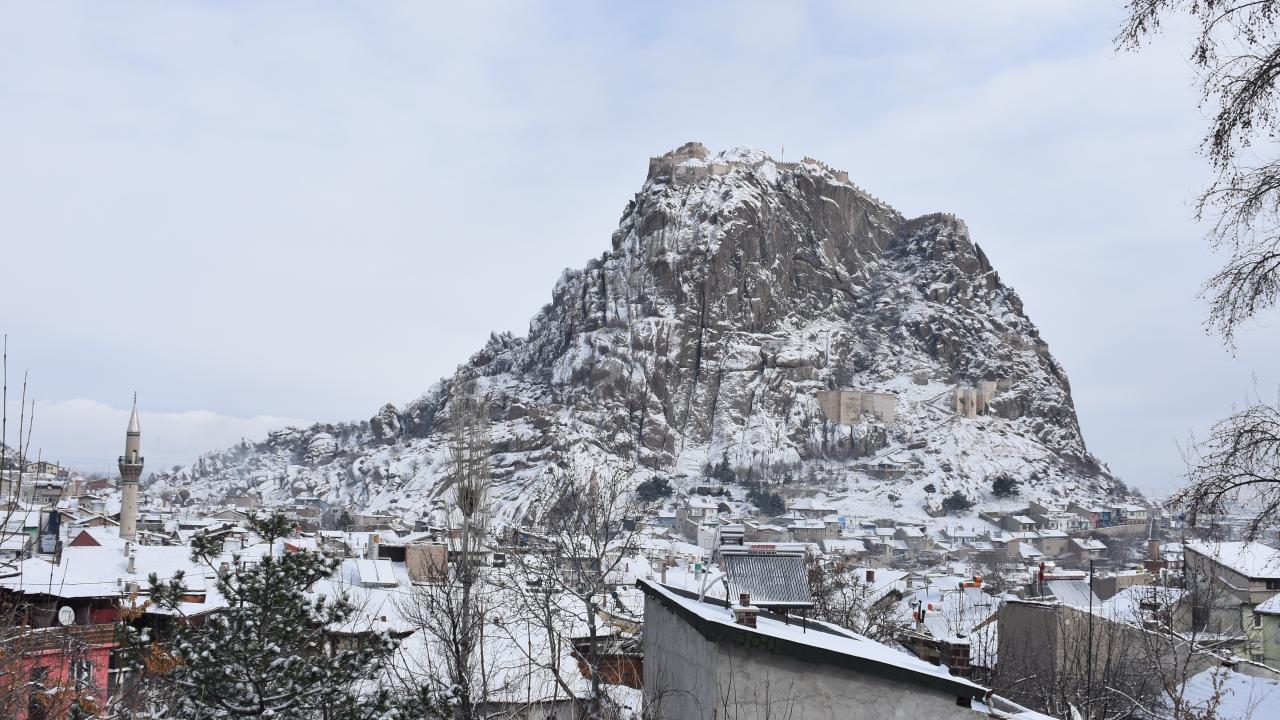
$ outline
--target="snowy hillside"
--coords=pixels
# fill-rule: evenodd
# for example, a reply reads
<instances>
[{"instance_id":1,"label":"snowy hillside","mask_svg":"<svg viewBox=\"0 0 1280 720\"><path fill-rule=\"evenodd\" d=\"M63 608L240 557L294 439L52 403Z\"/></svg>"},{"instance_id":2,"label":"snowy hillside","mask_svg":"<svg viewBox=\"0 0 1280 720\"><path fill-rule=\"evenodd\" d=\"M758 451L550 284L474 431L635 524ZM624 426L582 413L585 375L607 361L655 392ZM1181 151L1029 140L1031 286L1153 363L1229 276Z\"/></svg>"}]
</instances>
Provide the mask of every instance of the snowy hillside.
<instances>
[{"instance_id":1,"label":"snowy hillside","mask_svg":"<svg viewBox=\"0 0 1280 720\"><path fill-rule=\"evenodd\" d=\"M409 516L423 512L449 470L446 434L454 389L473 384L490 410L495 513L516 518L550 465L635 467L637 481L653 473L673 475L678 484L700 484L703 466L727 456L741 477L820 486L853 514L921 515L956 488L982 503L996 472L1023 478L1025 498L1102 496L1114 482L1083 445L1065 373L961 221L943 213L908 219L847 181L846 175L815 161L777 163L759 150L737 149L713 155L693 143L651 161L649 178L625 209L609 250L580 269L565 271L523 338L497 334L465 364L406 408L384 407L367 422L276 431L266 441L207 454L179 472L156 475L156 487L183 488L198 499L255 489L270 503L305 494L364 509L397 509ZM830 421L817 404L816 392L842 389L895 393L892 423L868 414L848 426ZM999 381L988 412L973 418L955 414L954 388Z\"/></svg>"}]
</instances>

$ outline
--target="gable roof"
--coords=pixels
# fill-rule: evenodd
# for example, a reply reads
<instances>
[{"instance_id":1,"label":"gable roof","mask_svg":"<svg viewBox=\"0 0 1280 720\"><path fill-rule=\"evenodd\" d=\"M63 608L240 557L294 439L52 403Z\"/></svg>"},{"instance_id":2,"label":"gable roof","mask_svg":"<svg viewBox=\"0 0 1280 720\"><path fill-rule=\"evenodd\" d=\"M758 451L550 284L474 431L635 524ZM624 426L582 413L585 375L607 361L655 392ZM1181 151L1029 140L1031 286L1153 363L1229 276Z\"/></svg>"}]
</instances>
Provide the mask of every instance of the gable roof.
<instances>
[{"instance_id":1,"label":"gable roof","mask_svg":"<svg viewBox=\"0 0 1280 720\"><path fill-rule=\"evenodd\" d=\"M1186 547L1208 558L1247 577L1255 579L1280 579L1280 550L1257 542L1232 542L1210 543L1192 540Z\"/></svg>"}]
</instances>

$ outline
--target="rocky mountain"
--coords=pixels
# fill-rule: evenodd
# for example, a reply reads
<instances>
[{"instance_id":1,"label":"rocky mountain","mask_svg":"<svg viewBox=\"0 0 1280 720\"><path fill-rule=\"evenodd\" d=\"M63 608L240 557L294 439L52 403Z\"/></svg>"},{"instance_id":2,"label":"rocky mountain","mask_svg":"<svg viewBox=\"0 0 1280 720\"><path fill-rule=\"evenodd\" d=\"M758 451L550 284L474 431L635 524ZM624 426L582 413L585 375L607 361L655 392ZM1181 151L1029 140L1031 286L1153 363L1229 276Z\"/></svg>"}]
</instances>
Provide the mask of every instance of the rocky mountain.
<instances>
[{"instance_id":1,"label":"rocky mountain","mask_svg":"<svg viewBox=\"0 0 1280 720\"><path fill-rule=\"evenodd\" d=\"M495 514L516 518L550 466L634 468L634 480L664 473L684 485L701 484L705 465L727 461L740 479L822 489L848 513L880 517L936 514L941 498L955 489L984 502L995 474L1007 473L1024 480L1024 497L1097 497L1113 491L1114 479L1086 450L1073 407L1069 382L1011 288L1005 285L962 221L947 213L908 218L850 182L847 174L814 160L786 164L750 148L712 154L692 142L651 161L647 180L625 209L609 249L580 269L565 271L523 338L498 333L465 364L406 407L383 406L368 422L283 429L261 441L206 455L179 472L156 475L154 483L205 498L251 490L276 503L304 493L358 508L424 513L430 499L448 490L447 427L459 393L474 393L489 410ZM877 408L836 422L819 405L818 394L832 389L880 393Z\"/></svg>"}]
</instances>

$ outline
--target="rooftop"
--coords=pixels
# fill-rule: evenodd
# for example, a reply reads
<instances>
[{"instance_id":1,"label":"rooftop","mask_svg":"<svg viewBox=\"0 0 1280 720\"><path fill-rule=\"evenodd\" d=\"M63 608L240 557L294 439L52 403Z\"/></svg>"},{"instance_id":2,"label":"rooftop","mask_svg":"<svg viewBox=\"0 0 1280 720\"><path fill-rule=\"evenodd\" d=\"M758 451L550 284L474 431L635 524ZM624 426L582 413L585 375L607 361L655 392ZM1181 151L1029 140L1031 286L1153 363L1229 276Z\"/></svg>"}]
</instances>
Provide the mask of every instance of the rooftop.
<instances>
[{"instance_id":1,"label":"rooftop","mask_svg":"<svg viewBox=\"0 0 1280 720\"><path fill-rule=\"evenodd\" d=\"M950 675L945 667L937 666L833 625L796 618L784 619L767 612L759 614L755 629L736 624L732 612L720 603L701 602L687 594L657 583L642 580L637 583L645 593L660 600L709 638L723 637L726 632L745 633L765 638L775 651L790 654L808 661L848 667L860 672L919 685L978 700L987 694L986 689L967 680Z\"/></svg>"},{"instance_id":2,"label":"rooftop","mask_svg":"<svg viewBox=\"0 0 1280 720\"><path fill-rule=\"evenodd\" d=\"M1248 577L1256 579L1280 579L1280 550L1257 542L1231 542L1211 543L1193 541L1186 544L1188 548L1200 554L1213 559L1220 564Z\"/></svg>"}]
</instances>

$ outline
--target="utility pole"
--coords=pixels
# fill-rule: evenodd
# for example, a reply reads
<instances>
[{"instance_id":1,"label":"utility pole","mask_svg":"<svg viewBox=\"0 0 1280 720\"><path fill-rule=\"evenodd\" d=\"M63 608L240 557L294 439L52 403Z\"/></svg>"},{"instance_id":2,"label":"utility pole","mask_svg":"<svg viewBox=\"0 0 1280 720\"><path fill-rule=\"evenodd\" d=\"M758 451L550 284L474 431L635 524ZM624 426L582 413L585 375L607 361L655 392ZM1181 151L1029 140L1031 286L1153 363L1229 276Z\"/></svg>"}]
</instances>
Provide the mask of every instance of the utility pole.
<instances>
[{"instance_id":1,"label":"utility pole","mask_svg":"<svg viewBox=\"0 0 1280 720\"><path fill-rule=\"evenodd\" d=\"M1094 586L1094 561L1090 558L1089 565L1089 606L1088 635L1087 640L1088 646L1086 658L1087 666L1087 681L1085 702L1090 702L1092 698L1094 659L1093 631L1094 621L1093 608Z\"/></svg>"}]
</instances>

